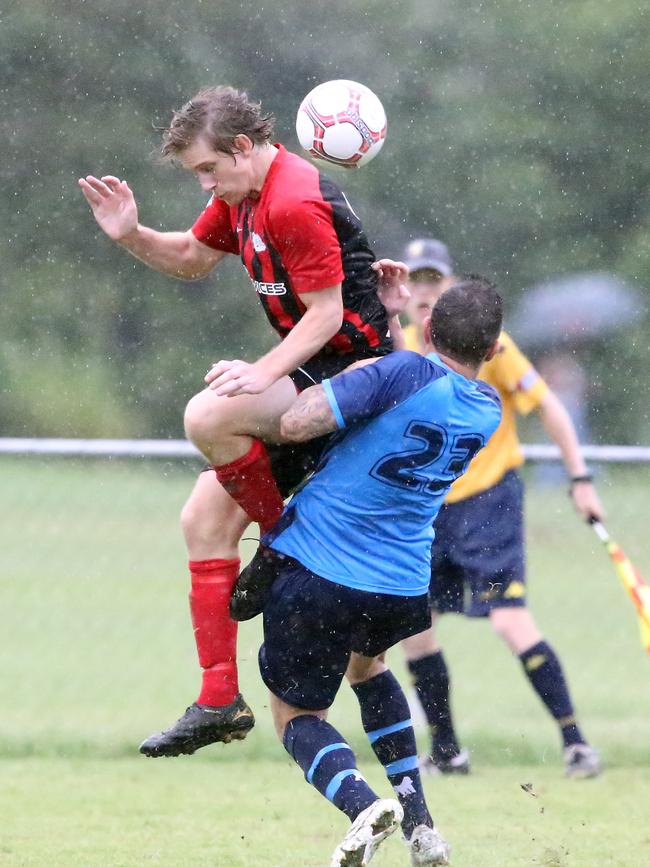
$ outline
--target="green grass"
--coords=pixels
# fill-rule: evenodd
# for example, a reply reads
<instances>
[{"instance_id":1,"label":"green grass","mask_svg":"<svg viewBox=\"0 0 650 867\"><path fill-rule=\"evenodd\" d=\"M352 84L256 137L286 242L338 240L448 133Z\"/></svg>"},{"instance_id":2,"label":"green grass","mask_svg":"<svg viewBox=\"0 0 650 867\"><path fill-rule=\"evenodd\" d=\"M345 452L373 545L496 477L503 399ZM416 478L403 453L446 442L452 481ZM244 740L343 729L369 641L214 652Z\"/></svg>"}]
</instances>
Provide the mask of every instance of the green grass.
<instances>
[{"instance_id":1,"label":"green grass","mask_svg":"<svg viewBox=\"0 0 650 867\"><path fill-rule=\"evenodd\" d=\"M192 465L2 458L0 464L4 508L0 531L0 818L0 865L112 865L322 865L345 828L345 819L308 787L275 739L257 670L258 622L243 625L240 633L241 687L257 714L258 724L247 741L170 761L150 761L136 756L137 743L150 732L173 721L194 698L198 680L186 602L187 580L177 515L195 477ZM472 750L474 772L469 778L426 782L431 809L453 844L456 867L615 865L635 867L650 863L650 831L646 830L650 787L648 658L639 645L634 613L594 535L573 516L564 491L531 486L528 507L530 603L539 624L562 658L585 731L602 752L608 769L601 779L580 783L563 780L557 734L513 660L486 624L445 617L440 630L454 681L454 705L463 742ZM650 549L646 527L648 471L609 471L600 487L611 517L611 530L642 570L650 574ZM330 718L356 746L363 771L384 795L389 791L360 731L356 702L344 686ZM376 858L377 867L409 863L395 839ZM398 677L405 674L398 651L391 658ZM533 783L537 799L522 790L521 783Z\"/></svg>"},{"instance_id":2,"label":"green grass","mask_svg":"<svg viewBox=\"0 0 650 867\"><path fill-rule=\"evenodd\" d=\"M190 757L167 762L142 760L44 759L7 760L2 768L0 864L24 867L59 864L68 867L134 867L138 865L245 867L323 867L346 828L346 820L305 784L296 768L281 754L251 762L242 748L239 760L223 762ZM429 802L442 829L454 845L454 867L485 867L531 865L585 867L612 865L639 867L650 862L650 832L646 825L648 785L646 769L612 769L600 779L581 783L562 780L555 767L510 766L506 767L479 767L471 777L430 781L426 785ZM397 835L379 851L372 865L393 867L410 863ZM380 770L365 762L364 771L373 785L386 787ZM523 791L520 784L532 782L537 798Z\"/></svg>"}]
</instances>

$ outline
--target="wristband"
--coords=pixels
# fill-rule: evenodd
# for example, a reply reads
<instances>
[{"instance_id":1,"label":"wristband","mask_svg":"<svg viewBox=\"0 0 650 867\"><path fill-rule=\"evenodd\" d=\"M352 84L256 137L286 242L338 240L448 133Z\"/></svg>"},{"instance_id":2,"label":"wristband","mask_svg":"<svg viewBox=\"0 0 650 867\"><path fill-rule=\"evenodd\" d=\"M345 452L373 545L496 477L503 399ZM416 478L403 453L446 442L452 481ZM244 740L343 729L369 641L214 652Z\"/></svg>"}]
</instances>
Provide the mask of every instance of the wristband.
<instances>
[{"instance_id":1,"label":"wristband","mask_svg":"<svg viewBox=\"0 0 650 867\"><path fill-rule=\"evenodd\" d=\"M593 475L589 473L584 473L586 474L571 477L570 482L570 486L569 490L571 493L575 484L586 483L593 483Z\"/></svg>"}]
</instances>

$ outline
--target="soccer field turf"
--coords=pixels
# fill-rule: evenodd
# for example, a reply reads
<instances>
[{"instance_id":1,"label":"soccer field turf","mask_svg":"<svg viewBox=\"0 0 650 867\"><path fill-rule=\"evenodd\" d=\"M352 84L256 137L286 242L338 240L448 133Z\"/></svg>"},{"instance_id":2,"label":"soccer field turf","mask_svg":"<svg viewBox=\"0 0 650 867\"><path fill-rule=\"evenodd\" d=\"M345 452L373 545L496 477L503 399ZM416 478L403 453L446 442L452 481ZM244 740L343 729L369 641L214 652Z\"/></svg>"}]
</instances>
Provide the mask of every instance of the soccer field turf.
<instances>
[{"instance_id":1,"label":"soccer field turf","mask_svg":"<svg viewBox=\"0 0 650 867\"><path fill-rule=\"evenodd\" d=\"M244 743L209 748L192 757L152 761L137 756L137 743L149 733L172 722L194 698L198 678L186 602L187 584L177 513L192 483L194 470L161 463L114 463L0 459L5 507L0 533L2 645L0 651L0 750L2 757L0 864L5 865L278 865L326 865L347 820L309 788L275 739L256 665L259 623L244 624L240 632L242 690L257 713L257 727ZM563 779L557 735L514 661L486 624L446 617L440 630L453 677L453 700L463 743L471 750L474 770L469 778L426 781L430 808L453 845L454 865L619 865L633 867L650 864L649 777L650 660L640 647L634 613L595 537L573 514L563 489L531 487L528 503L530 607L564 662L584 730L603 755L607 770L599 780L580 782ZM648 471L607 471L600 489L611 516L611 530L642 571L650 571L645 511ZM391 792L361 733L356 702L344 686L330 717L358 750L361 769L384 797ZM375 858L377 867L409 863L405 849L393 838ZM398 650L392 653L396 673L407 683ZM537 798L520 788L530 782Z\"/></svg>"}]
</instances>

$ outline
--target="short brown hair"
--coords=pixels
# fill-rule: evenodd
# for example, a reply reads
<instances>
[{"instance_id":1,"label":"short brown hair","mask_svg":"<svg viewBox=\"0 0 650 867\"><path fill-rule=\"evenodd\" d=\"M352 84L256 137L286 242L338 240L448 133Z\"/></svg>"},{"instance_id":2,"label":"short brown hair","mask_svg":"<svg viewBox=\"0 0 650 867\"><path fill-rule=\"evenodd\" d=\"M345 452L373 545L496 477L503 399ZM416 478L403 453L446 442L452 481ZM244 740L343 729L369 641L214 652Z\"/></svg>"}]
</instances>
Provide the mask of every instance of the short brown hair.
<instances>
[{"instance_id":1,"label":"short brown hair","mask_svg":"<svg viewBox=\"0 0 650 867\"><path fill-rule=\"evenodd\" d=\"M237 135L246 135L256 145L265 144L270 140L275 120L273 114L263 114L260 104L250 99L247 93L227 86L216 86L203 89L178 110L173 113L169 127L163 131L163 143L160 151L164 160L177 156L202 135L215 151L234 155L237 151L234 141Z\"/></svg>"},{"instance_id":2,"label":"short brown hair","mask_svg":"<svg viewBox=\"0 0 650 867\"><path fill-rule=\"evenodd\" d=\"M467 275L458 279L437 301L432 310L430 324L431 341L436 350L461 363L478 366L498 337L502 326L502 300L494 285L486 279L478 275Z\"/></svg>"}]
</instances>

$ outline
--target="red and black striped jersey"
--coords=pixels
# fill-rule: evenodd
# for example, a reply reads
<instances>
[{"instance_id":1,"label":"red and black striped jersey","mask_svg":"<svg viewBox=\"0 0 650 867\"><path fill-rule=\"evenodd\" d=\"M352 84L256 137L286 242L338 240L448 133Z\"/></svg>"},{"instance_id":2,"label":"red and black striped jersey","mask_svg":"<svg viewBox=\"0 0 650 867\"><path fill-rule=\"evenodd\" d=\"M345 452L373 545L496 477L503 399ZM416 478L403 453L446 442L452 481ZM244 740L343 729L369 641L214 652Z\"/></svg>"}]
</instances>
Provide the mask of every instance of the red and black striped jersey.
<instances>
[{"instance_id":1,"label":"red and black striped jersey","mask_svg":"<svg viewBox=\"0 0 650 867\"><path fill-rule=\"evenodd\" d=\"M281 337L285 337L301 318L306 309L299 296L341 283L344 310L342 327L326 346L338 354L381 355L391 350L386 312L377 295L377 274L370 268L375 259L359 220L341 190L307 161L277 145L278 152L267 174L258 199L247 198L240 205L230 206L214 196L191 228L195 237L210 247L240 255L271 324Z\"/></svg>"}]
</instances>

